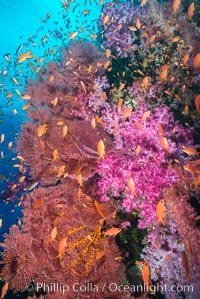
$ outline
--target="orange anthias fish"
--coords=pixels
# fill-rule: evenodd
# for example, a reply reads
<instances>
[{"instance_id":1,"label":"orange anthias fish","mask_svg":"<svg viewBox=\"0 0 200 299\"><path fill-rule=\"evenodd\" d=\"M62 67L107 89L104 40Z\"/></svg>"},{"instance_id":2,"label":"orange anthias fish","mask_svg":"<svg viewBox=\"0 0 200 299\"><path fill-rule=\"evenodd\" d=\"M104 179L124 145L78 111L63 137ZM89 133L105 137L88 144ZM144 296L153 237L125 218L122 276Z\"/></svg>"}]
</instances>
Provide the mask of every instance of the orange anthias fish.
<instances>
[{"instance_id":1,"label":"orange anthias fish","mask_svg":"<svg viewBox=\"0 0 200 299\"><path fill-rule=\"evenodd\" d=\"M113 227L109 229L105 232L105 236L115 236L121 232L121 229L119 228Z\"/></svg>"},{"instance_id":2,"label":"orange anthias fish","mask_svg":"<svg viewBox=\"0 0 200 299\"><path fill-rule=\"evenodd\" d=\"M67 237L65 237L59 242L58 249L58 255L54 258L60 258L61 261L62 257L62 256L67 245Z\"/></svg>"},{"instance_id":3,"label":"orange anthias fish","mask_svg":"<svg viewBox=\"0 0 200 299\"><path fill-rule=\"evenodd\" d=\"M57 235L57 227L55 227L51 230L50 237L51 237L50 240L53 241L54 241Z\"/></svg>"},{"instance_id":4,"label":"orange anthias fish","mask_svg":"<svg viewBox=\"0 0 200 299\"><path fill-rule=\"evenodd\" d=\"M189 273L189 266L186 252L184 250L181 254L182 263L183 269L184 269L187 280L189 281L190 278Z\"/></svg>"},{"instance_id":5,"label":"orange anthias fish","mask_svg":"<svg viewBox=\"0 0 200 299\"><path fill-rule=\"evenodd\" d=\"M199 54L198 52L194 58L194 62L193 65L194 63L194 68L197 69L200 67L200 51Z\"/></svg>"},{"instance_id":6,"label":"orange anthias fish","mask_svg":"<svg viewBox=\"0 0 200 299\"><path fill-rule=\"evenodd\" d=\"M139 144L136 148L135 152L137 156L140 154L141 148Z\"/></svg>"},{"instance_id":7,"label":"orange anthias fish","mask_svg":"<svg viewBox=\"0 0 200 299\"><path fill-rule=\"evenodd\" d=\"M147 291L150 285L150 275L151 277L150 272L150 270L148 264L148 262L144 262L142 269L141 275L142 277L142 279L144 283L147 288Z\"/></svg>"},{"instance_id":8,"label":"orange anthias fish","mask_svg":"<svg viewBox=\"0 0 200 299\"><path fill-rule=\"evenodd\" d=\"M188 252L192 252L192 248L191 245L190 240L186 240L185 242L185 246Z\"/></svg>"},{"instance_id":9,"label":"orange anthias fish","mask_svg":"<svg viewBox=\"0 0 200 299\"><path fill-rule=\"evenodd\" d=\"M78 34L78 32L76 30L74 33L73 31L70 35L70 40L73 40Z\"/></svg>"},{"instance_id":10,"label":"orange anthias fish","mask_svg":"<svg viewBox=\"0 0 200 299\"><path fill-rule=\"evenodd\" d=\"M200 94L196 96L195 99L194 104L195 102L195 107L198 113L199 111L200 113Z\"/></svg>"},{"instance_id":11,"label":"orange anthias fish","mask_svg":"<svg viewBox=\"0 0 200 299\"><path fill-rule=\"evenodd\" d=\"M123 114L123 118L125 119L131 116L132 110L133 109L129 107L125 107L124 110Z\"/></svg>"},{"instance_id":12,"label":"orange anthias fish","mask_svg":"<svg viewBox=\"0 0 200 299\"><path fill-rule=\"evenodd\" d=\"M143 86L146 90L147 89L149 84L149 80L148 76L145 76L143 80Z\"/></svg>"},{"instance_id":13,"label":"orange anthias fish","mask_svg":"<svg viewBox=\"0 0 200 299\"><path fill-rule=\"evenodd\" d=\"M31 55L32 54L30 50L26 52L21 54L18 59L18 63L21 63L28 59L36 57Z\"/></svg>"},{"instance_id":14,"label":"orange anthias fish","mask_svg":"<svg viewBox=\"0 0 200 299\"><path fill-rule=\"evenodd\" d=\"M106 49L106 57L109 58L111 54L111 50L110 49Z\"/></svg>"},{"instance_id":15,"label":"orange anthias fish","mask_svg":"<svg viewBox=\"0 0 200 299\"><path fill-rule=\"evenodd\" d=\"M164 136L162 136L161 140L161 144L162 148L168 152L169 152L169 145L166 137Z\"/></svg>"},{"instance_id":16,"label":"orange anthias fish","mask_svg":"<svg viewBox=\"0 0 200 299\"><path fill-rule=\"evenodd\" d=\"M141 121L145 121L149 116L150 118L151 111L149 110L147 111L145 111L142 116Z\"/></svg>"},{"instance_id":17,"label":"orange anthias fish","mask_svg":"<svg viewBox=\"0 0 200 299\"><path fill-rule=\"evenodd\" d=\"M99 140L97 145L97 149L99 154L99 159L102 159L100 158L104 159L105 155L105 145L103 140Z\"/></svg>"},{"instance_id":18,"label":"orange anthias fish","mask_svg":"<svg viewBox=\"0 0 200 299\"><path fill-rule=\"evenodd\" d=\"M195 7L194 6L194 2L193 2L189 5L188 9L188 13L187 11L188 15L188 19L191 20L193 16Z\"/></svg>"},{"instance_id":19,"label":"orange anthias fish","mask_svg":"<svg viewBox=\"0 0 200 299\"><path fill-rule=\"evenodd\" d=\"M146 6L146 4L148 0L141 0L140 6L143 7L145 4Z\"/></svg>"},{"instance_id":20,"label":"orange anthias fish","mask_svg":"<svg viewBox=\"0 0 200 299\"><path fill-rule=\"evenodd\" d=\"M189 54L187 52L185 55L184 53L183 59L184 60L182 60L184 65L186 66L188 63L189 58Z\"/></svg>"},{"instance_id":21,"label":"orange anthias fish","mask_svg":"<svg viewBox=\"0 0 200 299\"><path fill-rule=\"evenodd\" d=\"M60 178L64 173L65 169L65 165L63 165L58 168L58 172L57 177Z\"/></svg>"},{"instance_id":22,"label":"orange anthias fish","mask_svg":"<svg viewBox=\"0 0 200 299\"><path fill-rule=\"evenodd\" d=\"M199 169L197 169L199 168L194 165L190 164L187 164L182 167L187 171L191 173L199 173L200 171Z\"/></svg>"},{"instance_id":23,"label":"orange anthias fish","mask_svg":"<svg viewBox=\"0 0 200 299\"><path fill-rule=\"evenodd\" d=\"M39 198L37 198L34 203L34 207L35 209L39 209L41 205L42 200Z\"/></svg>"},{"instance_id":24,"label":"orange anthias fish","mask_svg":"<svg viewBox=\"0 0 200 299\"><path fill-rule=\"evenodd\" d=\"M158 219L158 223L163 223L161 224L165 225L164 219L165 215L165 210L164 201L162 198L158 203L156 207L156 214Z\"/></svg>"},{"instance_id":25,"label":"orange anthias fish","mask_svg":"<svg viewBox=\"0 0 200 299\"><path fill-rule=\"evenodd\" d=\"M46 133L48 125L46 124L42 125L37 128L37 133L38 137L40 137Z\"/></svg>"},{"instance_id":26,"label":"orange anthias fish","mask_svg":"<svg viewBox=\"0 0 200 299\"><path fill-rule=\"evenodd\" d=\"M67 125L65 125L62 130L62 137L65 137L67 134L68 129Z\"/></svg>"},{"instance_id":27,"label":"orange anthias fish","mask_svg":"<svg viewBox=\"0 0 200 299\"><path fill-rule=\"evenodd\" d=\"M163 65L161 68L160 79L162 81L166 81L168 72L169 65L165 65L167 64Z\"/></svg>"},{"instance_id":28,"label":"orange anthias fish","mask_svg":"<svg viewBox=\"0 0 200 299\"><path fill-rule=\"evenodd\" d=\"M196 149L187 147L186 146L182 146L183 150L183 152L189 155L194 156L198 156L199 154Z\"/></svg>"},{"instance_id":29,"label":"orange anthias fish","mask_svg":"<svg viewBox=\"0 0 200 299\"><path fill-rule=\"evenodd\" d=\"M136 195L136 190L134 180L130 177L128 180L128 186L132 194Z\"/></svg>"},{"instance_id":30,"label":"orange anthias fish","mask_svg":"<svg viewBox=\"0 0 200 299\"><path fill-rule=\"evenodd\" d=\"M173 14L176 15L178 11L179 7L181 3L181 0L174 0L173 3Z\"/></svg>"},{"instance_id":31,"label":"orange anthias fish","mask_svg":"<svg viewBox=\"0 0 200 299\"><path fill-rule=\"evenodd\" d=\"M9 286L8 281L7 284L6 282L2 288L1 293L1 298L4 299L5 296L8 290L8 284Z\"/></svg>"},{"instance_id":32,"label":"orange anthias fish","mask_svg":"<svg viewBox=\"0 0 200 299\"><path fill-rule=\"evenodd\" d=\"M57 149L56 149L54 150L53 151L53 161L57 161L58 159L59 154Z\"/></svg>"},{"instance_id":33,"label":"orange anthias fish","mask_svg":"<svg viewBox=\"0 0 200 299\"><path fill-rule=\"evenodd\" d=\"M106 218L103 212L99 203L95 200L94 202L95 208L96 206L97 211L101 217L105 220L106 220Z\"/></svg>"},{"instance_id":34,"label":"orange anthias fish","mask_svg":"<svg viewBox=\"0 0 200 299\"><path fill-rule=\"evenodd\" d=\"M164 132L163 128L161 124L158 124L158 128L160 132L162 135L163 136L164 136Z\"/></svg>"}]
</instances>

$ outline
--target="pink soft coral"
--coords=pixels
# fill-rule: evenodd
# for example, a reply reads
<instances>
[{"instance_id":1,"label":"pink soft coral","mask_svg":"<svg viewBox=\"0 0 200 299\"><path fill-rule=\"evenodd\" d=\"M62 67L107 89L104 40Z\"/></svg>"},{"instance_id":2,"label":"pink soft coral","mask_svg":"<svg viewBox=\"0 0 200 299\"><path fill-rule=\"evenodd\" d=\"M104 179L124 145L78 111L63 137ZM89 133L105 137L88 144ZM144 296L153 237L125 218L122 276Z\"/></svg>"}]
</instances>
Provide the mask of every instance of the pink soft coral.
<instances>
[{"instance_id":1,"label":"pink soft coral","mask_svg":"<svg viewBox=\"0 0 200 299\"><path fill-rule=\"evenodd\" d=\"M157 221L155 211L158 201L162 198L164 188L174 185L177 179L177 175L172 169L171 160L175 158L182 160L184 159L182 148L183 144L187 146L191 145L193 141L192 136L192 130L183 128L178 122L175 122L173 115L168 107L163 105L150 112L146 103L141 102L135 111L133 111L128 119L124 119L124 107L119 114L116 112L117 108L107 105L102 113L105 129L113 135L114 139L116 152L107 156L105 160L99 162L98 167L98 171L102 178L99 182L99 194L102 201L106 201L112 197L118 197L122 199L122 206L127 212L131 212L132 209L136 209L140 215L139 228L146 228ZM132 192L128 186L129 177L133 179L135 186L135 192ZM169 150L164 149L161 141L163 137L163 131L169 147ZM150 115L144 120L144 115L148 110ZM160 126L164 130L161 132Z\"/></svg>"}]
</instances>

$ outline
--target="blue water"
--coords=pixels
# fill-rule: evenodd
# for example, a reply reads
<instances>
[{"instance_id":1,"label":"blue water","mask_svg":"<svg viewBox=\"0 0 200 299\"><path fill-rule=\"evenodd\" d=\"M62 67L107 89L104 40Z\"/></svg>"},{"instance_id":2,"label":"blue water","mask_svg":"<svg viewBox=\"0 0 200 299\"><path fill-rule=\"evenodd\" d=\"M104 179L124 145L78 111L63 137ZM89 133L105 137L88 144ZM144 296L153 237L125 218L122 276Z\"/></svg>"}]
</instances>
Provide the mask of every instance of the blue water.
<instances>
[{"instance_id":1,"label":"blue water","mask_svg":"<svg viewBox=\"0 0 200 299\"><path fill-rule=\"evenodd\" d=\"M23 94L27 78L36 76L30 67L17 66L17 59L20 54L29 50L38 58L44 57L43 65L49 61L55 59L59 54L59 47L69 42L70 33L79 30L78 38L83 38L90 39L90 33L95 34L97 31L97 20L101 12L101 7L98 1L92 1L88 0L82 1L78 0L71 3L67 12L62 6L62 2L58 0L42 0L38 1L28 0L1 0L0 11L0 39L1 43L0 50L0 136L4 133L5 139L0 145L0 216L3 220L3 223L0 234L0 243L3 239L3 234L8 231L10 225L16 223L21 216L21 212L18 206L19 198L21 194L16 192L12 192L11 186L17 182L17 178L18 170L12 166L18 162L15 160L16 154L12 149L8 149L8 143L13 142L12 148L16 146L16 140L19 135L21 124L26 121L26 115L22 108L24 102L20 98L19 93ZM17 79L20 84L19 86L13 82L13 78ZM90 12L86 15L82 14L86 8ZM53 54L48 53L53 47L55 51ZM80 26L84 28L84 32L80 31ZM7 96L12 93L11 99ZM10 58L6 61L5 56ZM103 1L105 3L110 1Z\"/></svg>"}]
</instances>

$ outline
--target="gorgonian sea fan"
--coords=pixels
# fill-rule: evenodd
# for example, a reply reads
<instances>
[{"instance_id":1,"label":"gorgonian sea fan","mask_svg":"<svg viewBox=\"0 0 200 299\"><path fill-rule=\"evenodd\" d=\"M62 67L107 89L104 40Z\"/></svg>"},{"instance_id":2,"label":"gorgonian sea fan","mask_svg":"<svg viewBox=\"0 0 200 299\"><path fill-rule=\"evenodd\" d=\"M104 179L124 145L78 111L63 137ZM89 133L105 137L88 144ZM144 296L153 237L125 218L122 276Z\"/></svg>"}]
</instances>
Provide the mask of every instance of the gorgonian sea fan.
<instances>
[{"instance_id":1,"label":"gorgonian sea fan","mask_svg":"<svg viewBox=\"0 0 200 299\"><path fill-rule=\"evenodd\" d=\"M141 102L129 118L129 121L124 120L123 114L123 110L119 113L116 112L116 106L111 107L106 106L103 115L104 124L106 130L114 135L115 148L117 152L107 155L106 159L98 162L98 172L101 177L98 184L99 189L98 193L102 202L108 201L112 196L122 198L122 207L129 213L133 209L137 210L142 218L139 221L139 228L145 228L157 221L155 211L157 203L162 197L164 188L169 187L175 184L178 177L176 173L173 169L171 161L174 159L178 159L183 162L185 158L182 149L182 145L188 146L192 146L193 142L193 130L190 128L184 128L177 122L175 122L173 114L167 106L160 106L153 111L149 111L146 103ZM134 181L135 192L127 185L130 178ZM167 141L169 149L165 149L162 143L163 133ZM144 119L144 115L148 110L150 115Z\"/></svg>"},{"instance_id":2,"label":"gorgonian sea fan","mask_svg":"<svg viewBox=\"0 0 200 299\"><path fill-rule=\"evenodd\" d=\"M119 257L120 253L116 245L112 236L106 237L102 232L102 228L103 224L95 206L94 202L88 195L84 194L80 200L77 199L77 187L72 180L67 183L57 186L45 188L41 187L28 194L24 203L23 218L23 223L20 228L15 225L11 227L9 234L5 234L5 241L2 245L4 249L3 256L3 269L1 274L5 281L9 282L9 286L17 290L25 290L28 284L34 280L35 285L50 285L55 282L59 282L62 285L69 285L69 291L64 298L75 298L77 294L73 289L74 283L86 284L91 283L101 286L106 285L105 290L93 293L87 290L87 295L91 298L109 298L112 293L109 289L109 284L114 282L118 285L124 276L124 267L121 263ZM112 201L104 205L103 209L108 223L113 224L113 215L116 211ZM60 242L66 237L66 243L62 251L60 251ZM86 292L78 294L79 298L86 298ZM48 291L47 298L55 298L52 293ZM63 298L58 291L56 298ZM116 297L120 299L120 294L115 292Z\"/></svg>"}]
</instances>

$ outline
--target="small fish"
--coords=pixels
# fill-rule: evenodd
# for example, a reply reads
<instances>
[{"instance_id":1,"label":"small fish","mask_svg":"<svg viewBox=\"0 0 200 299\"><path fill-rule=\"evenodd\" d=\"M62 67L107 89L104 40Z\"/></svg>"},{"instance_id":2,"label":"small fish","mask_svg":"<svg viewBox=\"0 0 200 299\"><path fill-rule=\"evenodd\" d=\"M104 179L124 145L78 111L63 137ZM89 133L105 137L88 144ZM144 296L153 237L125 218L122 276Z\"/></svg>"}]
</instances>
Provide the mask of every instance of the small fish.
<instances>
[{"instance_id":1,"label":"small fish","mask_svg":"<svg viewBox=\"0 0 200 299\"><path fill-rule=\"evenodd\" d=\"M59 242L58 249L58 255L54 258L60 258L61 261L62 257L62 256L67 245L67 237L65 237Z\"/></svg>"},{"instance_id":2,"label":"small fish","mask_svg":"<svg viewBox=\"0 0 200 299\"><path fill-rule=\"evenodd\" d=\"M50 76L48 80L51 84L54 80L54 76Z\"/></svg>"},{"instance_id":3,"label":"small fish","mask_svg":"<svg viewBox=\"0 0 200 299\"><path fill-rule=\"evenodd\" d=\"M60 126L65 124L64 121L58 121L57 124L58 125Z\"/></svg>"},{"instance_id":4,"label":"small fish","mask_svg":"<svg viewBox=\"0 0 200 299\"><path fill-rule=\"evenodd\" d=\"M200 170L198 169L199 168L191 164L187 164L182 167L187 171L191 173L199 173Z\"/></svg>"},{"instance_id":5,"label":"small fish","mask_svg":"<svg viewBox=\"0 0 200 299\"><path fill-rule=\"evenodd\" d=\"M103 18L103 22L104 26L108 23L110 22L109 16L107 15Z\"/></svg>"},{"instance_id":6,"label":"small fish","mask_svg":"<svg viewBox=\"0 0 200 299\"><path fill-rule=\"evenodd\" d=\"M181 255L182 265L185 272L186 277L189 282L189 271L190 273L189 266L186 252L184 251L182 251Z\"/></svg>"},{"instance_id":7,"label":"small fish","mask_svg":"<svg viewBox=\"0 0 200 299\"><path fill-rule=\"evenodd\" d=\"M85 9L83 12L84 15L87 15L89 12L89 10Z\"/></svg>"},{"instance_id":8,"label":"small fish","mask_svg":"<svg viewBox=\"0 0 200 299\"><path fill-rule=\"evenodd\" d=\"M200 219L200 215L196 216L194 219L195 221L199 221Z\"/></svg>"},{"instance_id":9,"label":"small fish","mask_svg":"<svg viewBox=\"0 0 200 299\"><path fill-rule=\"evenodd\" d=\"M128 182L128 187L130 190L132 194L136 195L136 190L135 183L132 177L129 177Z\"/></svg>"},{"instance_id":10,"label":"small fish","mask_svg":"<svg viewBox=\"0 0 200 299\"><path fill-rule=\"evenodd\" d=\"M3 221L1 217L0 219L0 228L2 228L2 221Z\"/></svg>"},{"instance_id":11,"label":"small fish","mask_svg":"<svg viewBox=\"0 0 200 299\"><path fill-rule=\"evenodd\" d=\"M148 0L141 0L140 6L143 7L145 4L146 6L146 4Z\"/></svg>"},{"instance_id":12,"label":"small fish","mask_svg":"<svg viewBox=\"0 0 200 299\"><path fill-rule=\"evenodd\" d=\"M145 111L142 116L141 120L142 122L146 120L146 119L150 117L151 111L149 110L147 111Z\"/></svg>"},{"instance_id":13,"label":"small fish","mask_svg":"<svg viewBox=\"0 0 200 299\"><path fill-rule=\"evenodd\" d=\"M64 173L65 169L65 165L63 165L58 168L58 172L57 177L60 178Z\"/></svg>"},{"instance_id":14,"label":"small fish","mask_svg":"<svg viewBox=\"0 0 200 299\"><path fill-rule=\"evenodd\" d=\"M94 117L92 117L91 120L91 125L94 130L96 127L96 121Z\"/></svg>"},{"instance_id":15,"label":"small fish","mask_svg":"<svg viewBox=\"0 0 200 299\"><path fill-rule=\"evenodd\" d=\"M12 147L12 142L11 140L8 144L8 148L11 149Z\"/></svg>"},{"instance_id":16,"label":"small fish","mask_svg":"<svg viewBox=\"0 0 200 299\"><path fill-rule=\"evenodd\" d=\"M117 113L119 114L121 112L121 108L123 104L123 100L121 97L118 101L117 106Z\"/></svg>"},{"instance_id":17,"label":"small fish","mask_svg":"<svg viewBox=\"0 0 200 299\"><path fill-rule=\"evenodd\" d=\"M53 161L57 161L58 159L59 153L58 155L58 150L56 149L54 150L53 151Z\"/></svg>"},{"instance_id":18,"label":"small fish","mask_svg":"<svg viewBox=\"0 0 200 299\"><path fill-rule=\"evenodd\" d=\"M22 49L24 45L25 44L20 44L15 53L16 56Z\"/></svg>"},{"instance_id":19,"label":"small fish","mask_svg":"<svg viewBox=\"0 0 200 299\"><path fill-rule=\"evenodd\" d=\"M195 98L194 105L195 103L195 109L196 107L197 112L200 112L200 94L198 94Z\"/></svg>"},{"instance_id":20,"label":"small fish","mask_svg":"<svg viewBox=\"0 0 200 299\"><path fill-rule=\"evenodd\" d=\"M194 2L193 2L189 5L187 13L188 15L188 19L191 20L194 14L195 6L194 7Z\"/></svg>"},{"instance_id":21,"label":"small fish","mask_svg":"<svg viewBox=\"0 0 200 299\"><path fill-rule=\"evenodd\" d=\"M1 299L5 299L4 298L7 293L9 284L7 283L9 282L5 283L3 287L2 286L1 295Z\"/></svg>"},{"instance_id":22,"label":"small fish","mask_svg":"<svg viewBox=\"0 0 200 299\"><path fill-rule=\"evenodd\" d=\"M181 0L174 0L173 3L173 7L172 5L173 10L173 14L176 15L178 11L179 7L181 3Z\"/></svg>"},{"instance_id":23,"label":"small fish","mask_svg":"<svg viewBox=\"0 0 200 299\"><path fill-rule=\"evenodd\" d=\"M30 100L31 98L32 97L28 94L24 94L22 97L22 99L26 100Z\"/></svg>"},{"instance_id":24,"label":"small fish","mask_svg":"<svg viewBox=\"0 0 200 299\"><path fill-rule=\"evenodd\" d=\"M199 54L198 52L194 58L194 63L193 64L195 69L198 69L200 66L200 51Z\"/></svg>"},{"instance_id":25,"label":"small fish","mask_svg":"<svg viewBox=\"0 0 200 299\"><path fill-rule=\"evenodd\" d=\"M161 141L161 147L168 152L169 152L169 145L166 137L164 136L162 136Z\"/></svg>"},{"instance_id":26,"label":"small fish","mask_svg":"<svg viewBox=\"0 0 200 299\"><path fill-rule=\"evenodd\" d=\"M8 99L12 97L14 95L12 93L8 93L6 96L7 99L8 97Z\"/></svg>"},{"instance_id":27,"label":"small fish","mask_svg":"<svg viewBox=\"0 0 200 299\"><path fill-rule=\"evenodd\" d=\"M147 288L147 291L150 285L150 276L151 276L149 267L147 262L144 262L141 273L142 279L144 283Z\"/></svg>"},{"instance_id":28,"label":"small fish","mask_svg":"<svg viewBox=\"0 0 200 299\"><path fill-rule=\"evenodd\" d=\"M5 53L4 57L7 63L10 63L11 62L11 58L10 53L6 54Z\"/></svg>"},{"instance_id":29,"label":"small fish","mask_svg":"<svg viewBox=\"0 0 200 299\"><path fill-rule=\"evenodd\" d=\"M22 110L26 110L30 108L31 106L31 104L25 104L22 108Z\"/></svg>"},{"instance_id":30,"label":"small fish","mask_svg":"<svg viewBox=\"0 0 200 299\"><path fill-rule=\"evenodd\" d=\"M104 159L105 155L105 145L103 140L99 140L97 145L97 149L99 154L99 158L97 159Z\"/></svg>"},{"instance_id":31,"label":"small fish","mask_svg":"<svg viewBox=\"0 0 200 299\"><path fill-rule=\"evenodd\" d=\"M161 68L160 79L162 81L166 81L168 72L169 65L165 65L167 64L163 65Z\"/></svg>"},{"instance_id":32,"label":"small fish","mask_svg":"<svg viewBox=\"0 0 200 299\"><path fill-rule=\"evenodd\" d=\"M158 203L156 207L156 214L158 219L158 223L162 223L162 225L165 225L164 219L165 215L165 208L164 201L162 198Z\"/></svg>"},{"instance_id":33,"label":"small fish","mask_svg":"<svg viewBox=\"0 0 200 299\"><path fill-rule=\"evenodd\" d=\"M22 95L20 91L21 90L16 89L16 92L21 99Z\"/></svg>"},{"instance_id":34,"label":"small fish","mask_svg":"<svg viewBox=\"0 0 200 299\"><path fill-rule=\"evenodd\" d=\"M16 85L20 86L20 85L19 81L15 78L12 78L12 80Z\"/></svg>"},{"instance_id":35,"label":"small fish","mask_svg":"<svg viewBox=\"0 0 200 299\"><path fill-rule=\"evenodd\" d=\"M84 83L82 82L84 81L80 81L80 82L85 94L87 94L87 91Z\"/></svg>"},{"instance_id":36,"label":"small fish","mask_svg":"<svg viewBox=\"0 0 200 299\"><path fill-rule=\"evenodd\" d=\"M77 176L77 180L80 187L83 187L83 178L81 173L78 173Z\"/></svg>"},{"instance_id":37,"label":"small fish","mask_svg":"<svg viewBox=\"0 0 200 299\"><path fill-rule=\"evenodd\" d=\"M188 65L189 55L187 52L185 55L184 53L183 60L182 58L183 63L185 66Z\"/></svg>"},{"instance_id":38,"label":"small fish","mask_svg":"<svg viewBox=\"0 0 200 299\"><path fill-rule=\"evenodd\" d=\"M121 232L121 228L113 227L109 229L103 234L106 236L115 236Z\"/></svg>"},{"instance_id":39,"label":"small fish","mask_svg":"<svg viewBox=\"0 0 200 299\"><path fill-rule=\"evenodd\" d=\"M137 30L136 26L130 26L127 28L131 31L137 31L138 29Z\"/></svg>"},{"instance_id":40,"label":"small fish","mask_svg":"<svg viewBox=\"0 0 200 299\"><path fill-rule=\"evenodd\" d=\"M72 32L70 35L70 40L72 40L78 35L78 31L74 31L76 32Z\"/></svg>"},{"instance_id":41,"label":"small fish","mask_svg":"<svg viewBox=\"0 0 200 299\"><path fill-rule=\"evenodd\" d=\"M148 76L145 76L142 82L144 88L147 89L149 85L149 80Z\"/></svg>"},{"instance_id":42,"label":"small fish","mask_svg":"<svg viewBox=\"0 0 200 299\"><path fill-rule=\"evenodd\" d=\"M135 152L137 156L140 154L141 148L139 144L136 148Z\"/></svg>"},{"instance_id":43,"label":"small fish","mask_svg":"<svg viewBox=\"0 0 200 299\"><path fill-rule=\"evenodd\" d=\"M0 143L3 143L4 142L5 136L4 134L1 134L0 141Z\"/></svg>"},{"instance_id":44,"label":"small fish","mask_svg":"<svg viewBox=\"0 0 200 299\"><path fill-rule=\"evenodd\" d=\"M35 209L39 209L41 205L42 200L39 198L37 198L34 203L34 207Z\"/></svg>"},{"instance_id":45,"label":"small fish","mask_svg":"<svg viewBox=\"0 0 200 299\"><path fill-rule=\"evenodd\" d=\"M164 132L163 128L161 124L158 124L158 129L162 135L163 137L165 135Z\"/></svg>"},{"instance_id":46,"label":"small fish","mask_svg":"<svg viewBox=\"0 0 200 299\"><path fill-rule=\"evenodd\" d=\"M172 43L178 42L180 40L180 36L176 36L172 38Z\"/></svg>"},{"instance_id":47,"label":"small fish","mask_svg":"<svg viewBox=\"0 0 200 299\"><path fill-rule=\"evenodd\" d=\"M97 35L95 34L90 34L90 37L92 40L97 38Z\"/></svg>"},{"instance_id":48,"label":"small fish","mask_svg":"<svg viewBox=\"0 0 200 299\"><path fill-rule=\"evenodd\" d=\"M30 187L24 188L24 191L29 191L29 192L33 190L38 186L39 182L34 182L34 183L29 186Z\"/></svg>"},{"instance_id":49,"label":"small fish","mask_svg":"<svg viewBox=\"0 0 200 299\"><path fill-rule=\"evenodd\" d=\"M62 130L62 137L65 137L67 135L68 129L68 127L69 126L65 125Z\"/></svg>"},{"instance_id":50,"label":"small fish","mask_svg":"<svg viewBox=\"0 0 200 299\"><path fill-rule=\"evenodd\" d=\"M21 63L28 59L36 57L31 55L32 54L30 50L29 50L26 52L21 54L18 59L18 63Z\"/></svg>"},{"instance_id":51,"label":"small fish","mask_svg":"<svg viewBox=\"0 0 200 299\"><path fill-rule=\"evenodd\" d=\"M49 125L45 124L40 126L37 128L37 133L38 137L40 137L46 133L48 126Z\"/></svg>"},{"instance_id":52,"label":"small fish","mask_svg":"<svg viewBox=\"0 0 200 299\"><path fill-rule=\"evenodd\" d=\"M190 240L186 240L185 242L185 246L188 252L192 252L192 248L191 245Z\"/></svg>"},{"instance_id":53,"label":"small fish","mask_svg":"<svg viewBox=\"0 0 200 299\"><path fill-rule=\"evenodd\" d=\"M111 50L110 49L106 49L106 57L109 58L111 54Z\"/></svg>"},{"instance_id":54,"label":"small fish","mask_svg":"<svg viewBox=\"0 0 200 299\"><path fill-rule=\"evenodd\" d=\"M95 208L96 206L97 211L101 217L105 220L106 220L106 218L101 208L101 206L98 201L95 200L94 202Z\"/></svg>"},{"instance_id":55,"label":"small fish","mask_svg":"<svg viewBox=\"0 0 200 299\"><path fill-rule=\"evenodd\" d=\"M139 19L137 17L136 22L136 24L135 25L137 29L140 29L141 28L141 24Z\"/></svg>"},{"instance_id":56,"label":"small fish","mask_svg":"<svg viewBox=\"0 0 200 299\"><path fill-rule=\"evenodd\" d=\"M123 113L123 119L125 119L131 116L132 112L132 108L128 107L125 107Z\"/></svg>"},{"instance_id":57,"label":"small fish","mask_svg":"<svg viewBox=\"0 0 200 299\"><path fill-rule=\"evenodd\" d=\"M183 145L182 148L183 148L183 152L189 155L194 156L198 156L199 154L196 149L187 147Z\"/></svg>"},{"instance_id":58,"label":"small fish","mask_svg":"<svg viewBox=\"0 0 200 299\"><path fill-rule=\"evenodd\" d=\"M57 233L57 227L54 227L51 231L50 236L50 240L53 241L56 239Z\"/></svg>"}]
</instances>

